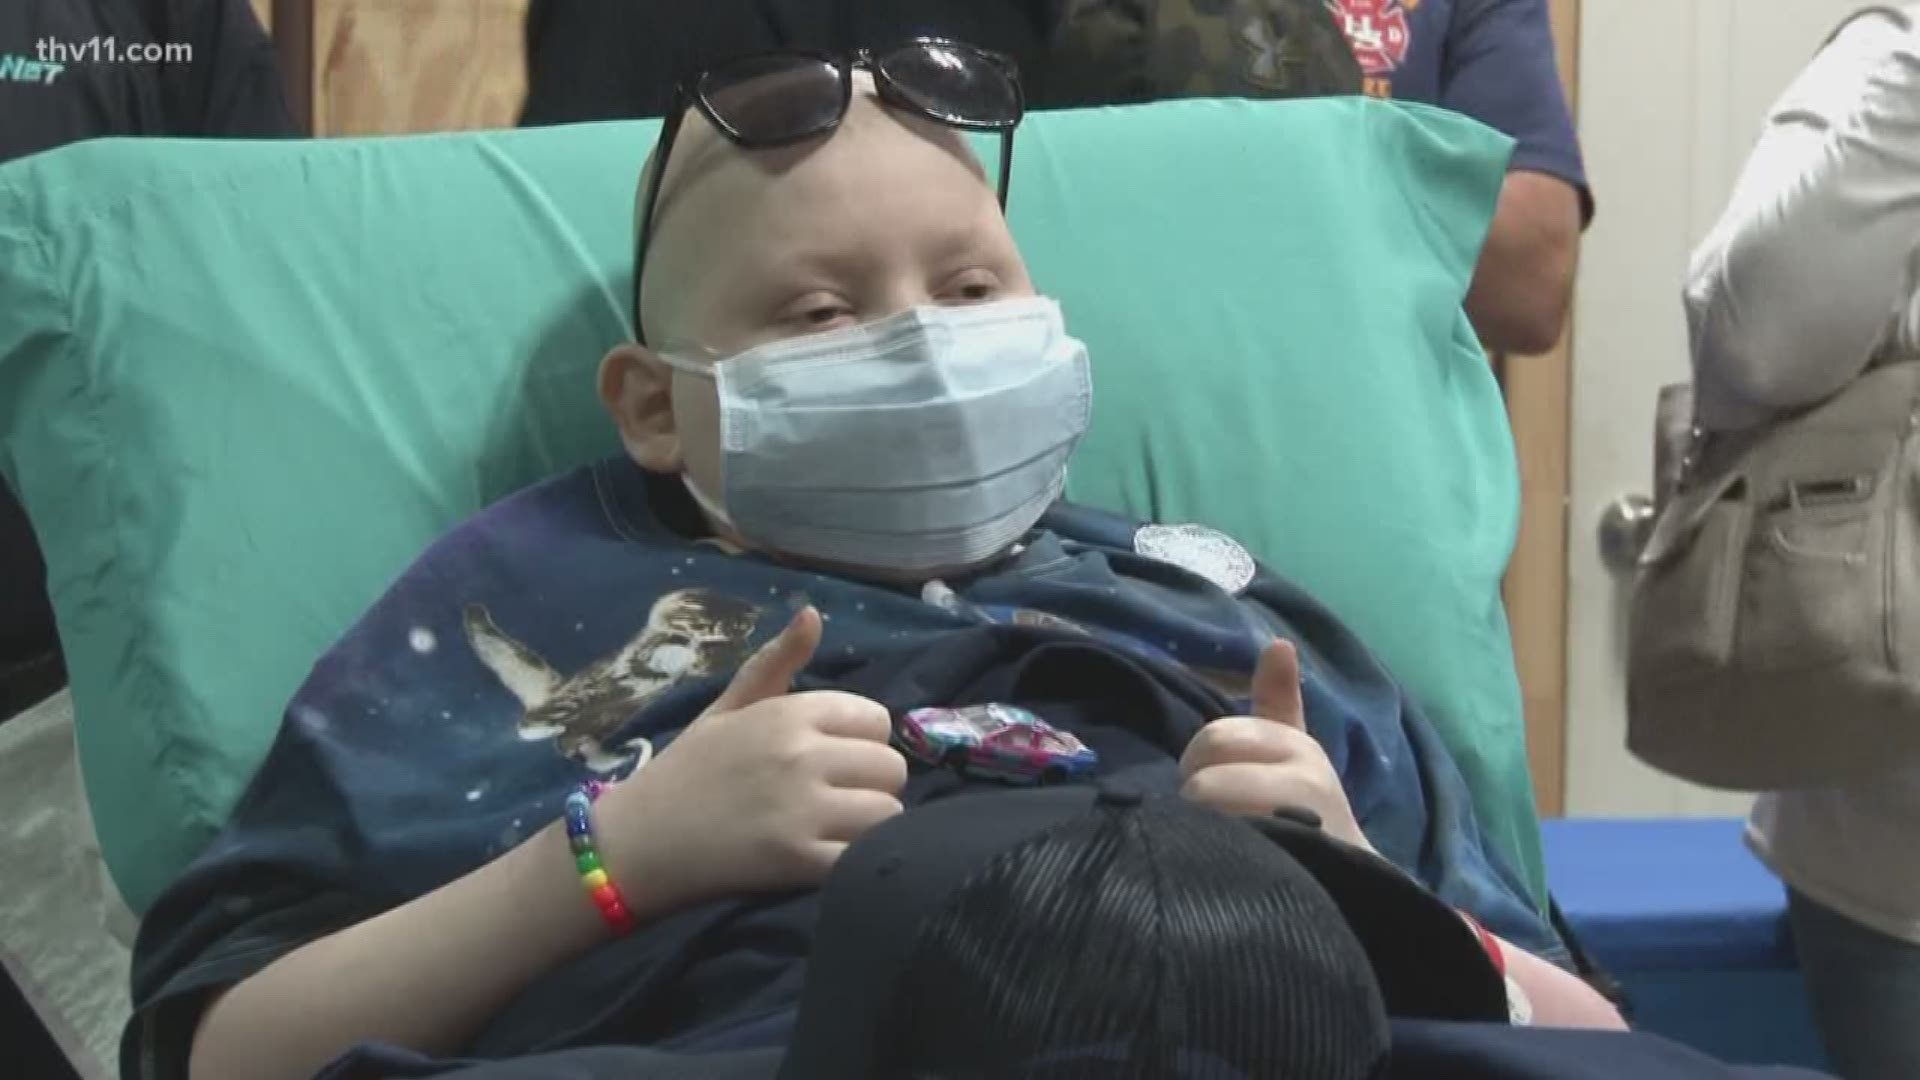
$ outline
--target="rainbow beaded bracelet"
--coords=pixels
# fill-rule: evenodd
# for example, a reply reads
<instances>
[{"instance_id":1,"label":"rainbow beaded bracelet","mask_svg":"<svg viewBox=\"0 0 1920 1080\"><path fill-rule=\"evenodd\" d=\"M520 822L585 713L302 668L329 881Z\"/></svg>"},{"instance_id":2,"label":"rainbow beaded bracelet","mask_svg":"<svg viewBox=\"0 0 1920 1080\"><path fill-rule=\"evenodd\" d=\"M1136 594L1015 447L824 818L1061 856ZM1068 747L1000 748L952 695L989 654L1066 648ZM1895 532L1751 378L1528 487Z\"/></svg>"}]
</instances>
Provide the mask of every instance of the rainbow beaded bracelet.
<instances>
[{"instance_id":1,"label":"rainbow beaded bracelet","mask_svg":"<svg viewBox=\"0 0 1920 1080\"><path fill-rule=\"evenodd\" d=\"M635 930L635 921L619 890L604 869L593 841L590 808L606 788L600 781L589 781L568 795L565 805L566 830L577 868L589 896L611 931L617 936L623 936Z\"/></svg>"}]
</instances>

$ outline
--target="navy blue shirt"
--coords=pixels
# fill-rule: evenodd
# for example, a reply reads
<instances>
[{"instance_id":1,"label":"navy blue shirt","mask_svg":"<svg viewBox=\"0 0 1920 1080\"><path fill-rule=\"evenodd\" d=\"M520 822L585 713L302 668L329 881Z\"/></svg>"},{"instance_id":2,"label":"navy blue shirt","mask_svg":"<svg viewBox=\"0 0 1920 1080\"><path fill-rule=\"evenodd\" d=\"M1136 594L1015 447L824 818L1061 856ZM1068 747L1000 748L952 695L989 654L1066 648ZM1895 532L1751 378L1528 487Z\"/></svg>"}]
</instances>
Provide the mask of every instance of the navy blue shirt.
<instances>
[{"instance_id":1,"label":"navy blue shirt","mask_svg":"<svg viewBox=\"0 0 1920 1080\"><path fill-rule=\"evenodd\" d=\"M1560 79L1547 0L1328 0L1335 19L1341 20L1362 71L1368 95L1417 101L1446 107L1478 120L1517 140L1511 169L1548 174L1567 181L1581 192L1584 215L1591 217L1591 200L1573 121Z\"/></svg>"},{"instance_id":2,"label":"navy blue shirt","mask_svg":"<svg viewBox=\"0 0 1920 1080\"><path fill-rule=\"evenodd\" d=\"M85 139L109 136L174 137L269 137L295 134L272 45L247 0L16 0L0 6L0 162Z\"/></svg>"},{"instance_id":3,"label":"navy blue shirt","mask_svg":"<svg viewBox=\"0 0 1920 1080\"><path fill-rule=\"evenodd\" d=\"M926 588L882 586L823 576L700 540L699 518L681 487L618 458L560 477L500 503L438 541L316 667L286 712L277 741L225 830L147 914L134 955L135 1010L122 1060L129 1077L181 1077L206 990L242 980L291 950L417 897L484 864L548 825L583 778L625 778L710 704L744 655L779 631L797 604L812 603L825 617L823 642L801 685L835 685L836 672L875 668L989 626L1021 626L1095 642L1151 668L1173 670L1221 715L1242 711L1256 655L1277 634L1299 646L1308 729L1326 749L1368 838L1384 856L1515 944L1561 960L1563 949L1478 828L1463 781L1434 731L1379 663L1319 605L1216 534L1147 530L1111 514L1059 505L1009 558L972 578ZM798 1001L816 898L808 895L715 903L671 916L549 975L493 1020L469 1049L473 1058L493 1061L573 1045L616 1043L689 1051L778 1043ZM1193 729L1144 731L1068 709L1052 712L1102 753L1102 765L1178 789L1176 761ZM912 806L928 786L915 781L902 799Z\"/></svg>"}]
</instances>

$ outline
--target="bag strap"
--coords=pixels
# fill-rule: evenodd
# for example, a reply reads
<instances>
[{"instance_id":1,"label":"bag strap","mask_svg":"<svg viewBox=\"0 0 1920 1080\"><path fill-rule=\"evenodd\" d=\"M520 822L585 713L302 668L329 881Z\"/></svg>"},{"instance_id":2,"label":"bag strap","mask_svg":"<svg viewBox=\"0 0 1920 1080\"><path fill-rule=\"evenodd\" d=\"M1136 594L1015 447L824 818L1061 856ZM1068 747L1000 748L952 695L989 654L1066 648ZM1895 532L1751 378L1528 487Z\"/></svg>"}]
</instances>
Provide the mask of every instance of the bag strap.
<instances>
[{"instance_id":1,"label":"bag strap","mask_svg":"<svg viewBox=\"0 0 1920 1080\"><path fill-rule=\"evenodd\" d=\"M1548 894L1548 913L1550 924L1566 946L1577 975L1604 998L1614 1005L1624 1019L1631 1022L1633 1012L1631 999L1623 984L1593 958L1584 946L1555 898Z\"/></svg>"},{"instance_id":2,"label":"bag strap","mask_svg":"<svg viewBox=\"0 0 1920 1080\"><path fill-rule=\"evenodd\" d=\"M1920 359L1876 364L1821 401L1747 429L1731 432L1710 432L1699 421L1698 396L1690 382L1661 387L1656 408L1654 490L1658 519L1638 563L1643 567L1654 565L1694 530L1703 515L1745 477L1744 458L1792 425L1810 421L1832 427L1887 427L1897 422L1912 430L1920 427ZM1886 405L1891 400L1905 405Z\"/></svg>"},{"instance_id":3,"label":"bag strap","mask_svg":"<svg viewBox=\"0 0 1920 1080\"><path fill-rule=\"evenodd\" d=\"M1654 428L1654 500L1656 508L1664 508L1690 477L1703 442L1693 383L1678 383L1661 387L1658 392Z\"/></svg>"}]
</instances>

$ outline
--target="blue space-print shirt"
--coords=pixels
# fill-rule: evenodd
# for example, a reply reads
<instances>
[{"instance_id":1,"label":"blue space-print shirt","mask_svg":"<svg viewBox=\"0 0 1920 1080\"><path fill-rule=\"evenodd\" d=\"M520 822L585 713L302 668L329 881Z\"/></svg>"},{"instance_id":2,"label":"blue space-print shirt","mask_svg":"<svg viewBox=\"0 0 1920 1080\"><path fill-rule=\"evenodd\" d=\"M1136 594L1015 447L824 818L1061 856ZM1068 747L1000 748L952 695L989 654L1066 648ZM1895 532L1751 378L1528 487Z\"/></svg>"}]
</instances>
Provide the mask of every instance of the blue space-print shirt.
<instances>
[{"instance_id":1,"label":"blue space-print shirt","mask_svg":"<svg viewBox=\"0 0 1920 1080\"><path fill-rule=\"evenodd\" d=\"M181 1077L206 990L242 980L291 950L430 891L499 855L554 821L568 792L587 777L621 778L698 714L747 652L781 630L797 604L812 603L826 619L814 670L842 669L994 623L1075 633L1213 688L1203 696L1241 711L1257 652L1277 633L1299 645L1308 727L1328 752L1371 843L1441 896L1522 947L1560 959L1562 947L1479 832L1463 782L1432 729L1369 653L1327 611L1214 533L1141 528L1114 515L1059 505L1009 558L976 578L917 587L880 586L821 576L700 540L699 518L682 488L618 458L562 476L496 505L437 542L317 666L287 711L277 740L225 831L148 913L134 955L135 1014L122 1049L128 1077ZM797 1001L814 906L807 897L754 900L752 917L782 932L726 932L745 900L673 915L545 977L470 1046L470 1058L495 1060L587 1041L694 1049L777 1040ZM1153 757L1169 793L1177 787L1178 744L1134 739L1132 758Z\"/></svg>"}]
</instances>

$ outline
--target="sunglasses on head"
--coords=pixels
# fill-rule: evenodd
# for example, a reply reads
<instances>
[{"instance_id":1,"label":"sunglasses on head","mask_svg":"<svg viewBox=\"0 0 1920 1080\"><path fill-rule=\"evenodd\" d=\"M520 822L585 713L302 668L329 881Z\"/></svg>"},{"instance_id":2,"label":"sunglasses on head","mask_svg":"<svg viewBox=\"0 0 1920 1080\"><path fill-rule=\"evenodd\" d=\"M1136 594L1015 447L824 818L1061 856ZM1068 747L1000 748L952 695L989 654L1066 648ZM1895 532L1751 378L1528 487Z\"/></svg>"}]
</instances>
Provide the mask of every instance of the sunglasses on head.
<instances>
[{"instance_id":1,"label":"sunglasses on head","mask_svg":"<svg viewBox=\"0 0 1920 1080\"><path fill-rule=\"evenodd\" d=\"M860 50L851 54L787 51L747 56L710 69L679 85L661 130L643 200L633 273L633 311L636 340L645 343L640 311L641 279L667 159L688 109L696 108L729 140L746 149L776 149L827 133L841 124L852 101L854 68L870 70L882 102L959 129L1002 132L998 195L1004 209L1009 184L1013 134L1025 111L1024 95L1014 62L1003 54L944 39L922 38L881 50Z\"/></svg>"}]
</instances>

